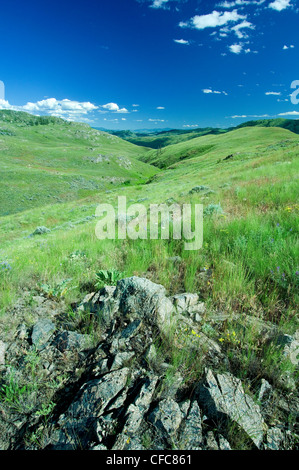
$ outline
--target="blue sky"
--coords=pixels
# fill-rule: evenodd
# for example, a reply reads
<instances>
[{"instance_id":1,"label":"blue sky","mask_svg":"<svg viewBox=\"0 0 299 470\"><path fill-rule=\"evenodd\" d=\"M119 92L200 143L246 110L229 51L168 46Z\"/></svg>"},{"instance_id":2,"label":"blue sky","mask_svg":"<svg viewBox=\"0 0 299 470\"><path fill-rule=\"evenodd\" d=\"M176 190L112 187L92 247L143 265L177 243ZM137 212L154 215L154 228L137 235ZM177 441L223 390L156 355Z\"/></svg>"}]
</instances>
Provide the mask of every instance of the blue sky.
<instances>
[{"instance_id":1,"label":"blue sky","mask_svg":"<svg viewBox=\"0 0 299 470\"><path fill-rule=\"evenodd\" d=\"M11 0L0 5L0 79L5 83L5 97L0 98L0 108L22 110L39 115L51 115L88 123L93 126L116 129L219 127L229 127L252 119L281 117L299 118L299 105L291 102L292 82L299 80L298 40L299 0L226 0L212 1L190 0L87 0L83 1L55 0Z\"/></svg>"}]
</instances>

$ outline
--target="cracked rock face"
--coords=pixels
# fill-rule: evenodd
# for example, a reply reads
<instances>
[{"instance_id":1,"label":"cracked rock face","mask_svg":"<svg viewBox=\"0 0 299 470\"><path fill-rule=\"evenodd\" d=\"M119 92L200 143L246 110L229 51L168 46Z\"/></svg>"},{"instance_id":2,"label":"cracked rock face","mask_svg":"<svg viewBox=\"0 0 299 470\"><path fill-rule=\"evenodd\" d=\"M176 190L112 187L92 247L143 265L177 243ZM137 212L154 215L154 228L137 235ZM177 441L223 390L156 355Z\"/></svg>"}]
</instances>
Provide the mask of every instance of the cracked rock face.
<instances>
[{"instance_id":1,"label":"cracked rock face","mask_svg":"<svg viewBox=\"0 0 299 470\"><path fill-rule=\"evenodd\" d=\"M57 391L52 394L51 402L55 405L53 413L38 418L36 412L42 409L42 392L24 413L0 404L0 449L26 449L71 450L87 449L100 450L162 450L166 449L199 450L229 450L233 448L230 438L230 428L233 422L237 433L244 434L250 442L251 448L266 449L280 449L286 447L286 433L278 426L265 426L264 409L269 413L275 390L266 380L262 379L257 403L245 391L242 381L230 373L216 373L217 366L225 367L226 359L219 344L208 336L209 329L202 330L202 317L205 313L205 307L196 294L182 294L167 298L164 287L142 278L132 277L118 281L117 286L107 286L95 293L88 294L77 308L78 317L86 316L99 324L101 334L96 345L92 343L90 335L77 331L68 330L60 312L58 321L51 315L51 320L41 317L29 331L22 325L18 328L15 343L7 344L0 340L0 371L4 379L10 375L10 369L6 362L11 359L19 374L28 373L28 358L38 359L44 380L50 383L56 383L62 371L66 376ZM158 337L171 341L171 345L179 351L183 346L202 361L206 368L195 383L187 383L182 370L177 370L165 352L161 362ZM284 350L294 346L296 342L289 340L280 347ZM284 404L284 412L288 416L288 404ZM165 381L170 376L172 381Z\"/></svg>"},{"instance_id":2,"label":"cracked rock face","mask_svg":"<svg viewBox=\"0 0 299 470\"><path fill-rule=\"evenodd\" d=\"M263 440L264 430L264 421L261 414L259 406L255 404L252 398L245 394L242 385L242 381L230 374L213 374L211 370L208 370L206 376L206 385L202 386L200 393L200 400L207 414L212 417L219 417L223 416L228 418L237 423L246 433L252 440L257 447L260 448Z\"/></svg>"}]
</instances>

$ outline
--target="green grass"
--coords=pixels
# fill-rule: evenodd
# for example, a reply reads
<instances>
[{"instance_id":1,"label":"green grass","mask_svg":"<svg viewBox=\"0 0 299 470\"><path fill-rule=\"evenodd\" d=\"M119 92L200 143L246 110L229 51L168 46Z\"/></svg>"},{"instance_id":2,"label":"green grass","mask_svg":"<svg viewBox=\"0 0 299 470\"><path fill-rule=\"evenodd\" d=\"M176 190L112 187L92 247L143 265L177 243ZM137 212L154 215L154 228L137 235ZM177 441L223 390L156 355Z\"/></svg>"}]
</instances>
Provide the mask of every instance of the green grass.
<instances>
[{"instance_id":1,"label":"green grass","mask_svg":"<svg viewBox=\"0 0 299 470\"><path fill-rule=\"evenodd\" d=\"M193 139L186 142L182 142L174 145L170 145L162 149L150 151L140 158L142 161L153 164L161 168L172 168L173 164L184 165L186 158L197 164L197 171L204 168L207 169L216 161L220 164L223 159L230 155L235 155L232 159L222 163L235 165L238 160L246 161L256 159L259 155L261 150L270 145L282 147L290 141L298 144L298 136L292 132L284 129L273 127L269 128L257 127L249 127L231 131L222 135L209 135ZM202 157L199 162L198 157Z\"/></svg>"},{"instance_id":2,"label":"green grass","mask_svg":"<svg viewBox=\"0 0 299 470\"><path fill-rule=\"evenodd\" d=\"M50 292L56 292L69 303L81 301L86 293L97 288L97 272L121 272L124 277L133 275L144 276L165 286L169 294L181 292L197 292L206 303L208 312L217 309L229 313L244 313L272 321L288 334L292 334L298 326L296 314L298 303L298 171L299 137L286 129L256 127L240 129L223 135L202 137L164 148L161 154L134 146L118 139L111 141L105 134L94 131L85 126L53 123L41 126L19 127L11 122L10 129L16 136L1 136L10 150L1 152L1 163L4 174L1 192L0 243L0 309L3 323L9 316L9 309L22 294L24 288L39 292L45 284ZM192 252L184 251L182 240L98 240L95 235L96 220L94 216L98 203L107 202L116 206L118 195L126 195L128 203L142 201L148 208L151 203L163 203L171 198L179 203L203 203L205 211L203 249ZM79 156L106 152L110 144L115 156L126 155L131 161L135 171L118 168L119 173L130 179L130 184L109 185L109 193L106 185L81 196L77 189L73 191L66 182L76 174L92 181L107 175L108 169L103 165L101 176L93 176L88 163ZM271 351L255 352L257 337L241 337L242 349L238 357L238 375L252 376L256 360L264 358L268 376L280 374ZM24 196L31 182L32 193L40 183L43 187L33 203L19 205L19 198ZM182 355L169 351L173 363L182 370L191 370L192 361L184 364ZM61 203L45 197L46 183L49 189L61 198ZM45 226L52 231L43 235L31 236L37 226ZM60 142L51 155L46 143L48 136L53 147L53 138ZM226 345L232 357L239 346L235 344ZM49 177L50 171L59 169L62 174ZM212 270L209 278L203 275L203 268ZM189 193L195 186L203 186L202 191ZM222 207L222 213L212 212L211 207ZM168 258L178 256L182 259L176 264ZM167 167L163 171L153 168L152 163L160 167ZM58 131L55 126L65 126L65 132ZM87 146L98 148L95 152L88 152ZM28 141L21 150L21 138ZM82 136L85 131L89 136L86 141ZM138 161L136 157L146 160L147 164ZM32 142L33 157L29 155ZM89 139L99 139L91 144ZM232 153L234 157L224 161ZM105 149L99 150L100 143Z\"/></svg>"},{"instance_id":3,"label":"green grass","mask_svg":"<svg viewBox=\"0 0 299 470\"><path fill-rule=\"evenodd\" d=\"M157 172L154 168L138 160L148 149L136 146L119 138L100 131L95 130L84 124L67 122L60 119L53 118L48 121L30 120L30 116L25 113L13 113L6 111L0 111L0 150L1 156L0 169L1 173L0 206L0 215L6 215L39 206L68 201L106 190L111 190L112 187L145 182L151 176Z\"/></svg>"}]
</instances>

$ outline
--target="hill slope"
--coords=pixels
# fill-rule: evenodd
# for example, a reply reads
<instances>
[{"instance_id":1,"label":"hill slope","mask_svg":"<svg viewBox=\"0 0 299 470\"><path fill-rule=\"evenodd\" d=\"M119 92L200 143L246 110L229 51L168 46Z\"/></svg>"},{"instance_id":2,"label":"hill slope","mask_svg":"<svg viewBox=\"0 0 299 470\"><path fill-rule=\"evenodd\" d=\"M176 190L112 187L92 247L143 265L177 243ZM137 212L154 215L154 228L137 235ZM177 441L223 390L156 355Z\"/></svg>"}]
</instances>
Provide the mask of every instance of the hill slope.
<instances>
[{"instance_id":1,"label":"hill slope","mask_svg":"<svg viewBox=\"0 0 299 470\"><path fill-rule=\"evenodd\" d=\"M78 123L68 122L58 118L33 116L28 114L10 111L0 111L0 151L1 157L0 166L1 170L0 209L1 215L22 211L34 207L69 200L91 194L100 190L110 190L114 185L133 184L145 181L158 170L139 160L149 150L134 145L119 138L93 129L88 125Z\"/></svg>"},{"instance_id":2,"label":"hill slope","mask_svg":"<svg viewBox=\"0 0 299 470\"><path fill-rule=\"evenodd\" d=\"M142 156L141 160L161 168L166 168L172 165L187 160L200 158L201 162L211 158L219 160L229 157L235 159L240 159L246 154L258 151L259 146L276 145L283 145L284 141L298 141L298 136L290 131L284 129L273 127L267 129L260 127L250 127L246 128L241 128L222 135L209 135L197 138L184 142L168 146L162 149L157 150L153 150Z\"/></svg>"},{"instance_id":3,"label":"hill slope","mask_svg":"<svg viewBox=\"0 0 299 470\"><path fill-rule=\"evenodd\" d=\"M254 126L259 127L280 127L291 131L297 134L299 134L299 120L278 118L279 119L269 119L259 120L249 121L244 123L237 126L236 129L246 127L250 127Z\"/></svg>"}]
</instances>

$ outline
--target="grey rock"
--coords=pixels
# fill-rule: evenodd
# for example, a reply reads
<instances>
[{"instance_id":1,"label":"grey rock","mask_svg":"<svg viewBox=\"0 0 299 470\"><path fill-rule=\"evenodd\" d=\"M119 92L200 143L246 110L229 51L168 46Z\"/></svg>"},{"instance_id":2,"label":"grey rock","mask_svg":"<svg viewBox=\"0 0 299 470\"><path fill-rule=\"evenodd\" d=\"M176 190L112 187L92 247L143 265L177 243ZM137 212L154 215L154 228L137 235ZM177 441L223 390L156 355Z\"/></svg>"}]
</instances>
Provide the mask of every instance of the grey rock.
<instances>
[{"instance_id":1,"label":"grey rock","mask_svg":"<svg viewBox=\"0 0 299 470\"><path fill-rule=\"evenodd\" d=\"M156 284L146 279L136 277L132 277L118 281L114 296L118 304L120 313L132 321L139 319L143 319L148 324L154 325L156 324L161 331L168 333L173 323L174 312L173 305L169 298L166 297L166 289L161 285Z\"/></svg>"},{"instance_id":2,"label":"grey rock","mask_svg":"<svg viewBox=\"0 0 299 470\"><path fill-rule=\"evenodd\" d=\"M216 451L214 450L219 450L219 447L213 432L211 431L210 430L207 434L206 439L206 450L211 450Z\"/></svg>"},{"instance_id":3,"label":"grey rock","mask_svg":"<svg viewBox=\"0 0 299 470\"><path fill-rule=\"evenodd\" d=\"M267 380L263 379L262 378L261 385L258 397L258 401L260 402L264 402L269 396L273 390L272 387Z\"/></svg>"},{"instance_id":4,"label":"grey rock","mask_svg":"<svg viewBox=\"0 0 299 470\"><path fill-rule=\"evenodd\" d=\"M282 446L284 442L284 436L281 430L277 427L273 427L267 430L267 442L265 445L266 450L281 450Z\"/></svg>"},{"instance_id":5,"label":"grey rock","mask_svg":"<svg viewBox=\"0 0 299 470\"><path fill-rule=\"evenodd\" d=\"M299 363L299 329L295 334L294 336L286 335L288 334L281 335L277 338L276 343L279 348L282 349L282 357L285 358L289 359L292 364L298 367Z\"/></svg>"},{"instance_id":6,"label":"grey rock","mask_svg":"<svg viewBox=\"0 0 299 470\"><path fill-rule=\"evenodd\" d=\"M55 347L61 352L70 351L82 351L86 349L90 346L91 341L89 335L85 335L70 331L62 331L55 337L54 342Z\"/></svg>"},{"instance_id":7,"label":"grey rock","mask_svg":"<svg viewBox=\"0 0 299 470\"><path fill-rule=\"evenodd\" d=\"M104 286L99 292L95 293L88 294L81 303L78 308L79 311L83 311L95 314L99 317L105 326L107 326L112 322L113 317L117 310L117 304L114 299L115 286Z\"/></svg>"},{"instance_id":8,"label":"grey rock","mask_svg":"<svg viewBox=\"0 0 299 470\"><path fill-rule=\"evenodd\" d=\"M202 423L200 410L198 405L196 401L194 401L191 406L186 420L185 421L185 425L183 431L181 432L179 440L180 444L180 448L183 450L201 450L203 444Z\"/></svg>"},{"instance_id":9,"label":"grey rock","mask_svg":"<svg viewBox=\"0 0 299 470\"><path fill-rule=\"evenodd\" d=\"M98 451L109 450L105 446L101 444L98 445L96 445L90 448L92 449L89 450Z\"/></svg>"},{"instance_id":10,"label":"grey rock","mask_svg":"<svg viewBox=\"0 0 299 470\"><path fill-rule=\"evenodd\" d=\"M263 440L264 428L264 421L261 414L259 406L255 404L251 397L244 393L241 380L230 374L218 374L214 376L211 370L206 371L206 385L201 387L199 397L200 403L204 408L205 413L212 418L219 418L228 417L239 425L251 439L258 448L260 448Z\"/></svg>"},{"instance_id":11,"label":"grey rock","mask_svg":"<svg viewBox=\"0 0 299 470\"><path fill-rule=\"evenodd\" d=\"M208 186L202 185L198 185L200 186L197 186L193 188L189 191L189 194L198 193L209 190L211 188Z\"/></svg>"},{"instance_id":12,"label":"grey rock","mask_svg":"<svg viewBox=\"0 0 299 470\"><path fill-rule=\"evenodd\" d=\"M117 420L113 418L113 413L110 413L104 416L100 416L96 424L96 431L97 437L102 446L102 441L108 437L114 434L117 426Z\"/></svg>"},{"instance_id":13,"label":"grey rock","mask_svg":"<svg viewBox=\"0 0 299 470\"><path fill-rule=\"evenodd\" d=\"M86 448L90 439L96 432L96 427L97 421L103 412L125 386L130 369L125 368L110 373L99 379L93 380L84 384L77 397L71 404L64 415L61 416L58 422L59 428L52 433L51 440L51 448L61 450Z\"/></svg>"},{"instance_id":14,"label":"grey rock","mask_svg":"<svg viewBox=\"0 0 299 470\"><path fill-rule=\"evenodd\" d=\"M51 321L47 319L40 319L34 326L32 331L31 338L33 344L38 350L42 350L46 345L53 334L55 330L55 324Z\"/></svg>"},{"instance_id":15,"label":"grey rock","mask_svg":"<svg viewBox=\"0 0 299 470\"><path fill-rule=\"evenodd\" d=\"M199 297L197 294L185 293L176 295L171 298L175 307L180 314L184 314L194 319L197 314L199 318L205 313L206 309L204 303L199 301Z\"/></svg>"},{"instance_id":16,"label":"grey rock","mask_svg":"<svg viewBox=\"0 0 299 470\"><path fill-rule=\"evenodd\" d=\"M150 379L148 379L142 387L140 391L134 402L129 405L127 411L125 418L125 424L122 430L122 433L118 436L114 445L112 449L121 450L128 450L133 445L131 440L135 438L138 434L139 429L149 408L156 386L158 379L157 377L153 377ZM134 446L140 447L142 443L136 443L135 441Z\"/></svg>"},{"instance_id":17,"label":"grey rock","mask_svg":"<svg viewBox=\"0 0 299 470\"><path fill-rule=\"evenodd\" d=\"M4 365L5 363L5 354L7 346L6 343L4 343L1 339L0 342L0 365Z\"/></svg>"},{"instance_id":18,"label":"grey rock","mask_svg":"<svg viewBox=\"0 0 299 470\"><path fill-rule=\"evenodd\" d=\"M46 227L42 226L38 227L37 227L33 233L32 232L31 236L42 235L48 233L49 233L52 231Z\"/></svg>"},{"instance_id":19,"label":"grey rock","mask_svg":"<svg viewBox=\"0 0 299 470\"><path fill-rule=\"evenodd\" d=\"M133 351L131 352L121 352L117 354L116 355L113 362L110 371L122 368L126 362L127 362L134 357L135 353Z\"/></svg>"},{"instance_id":20,"label":"grey rock","mask_svg":"<svg viewBox=\"0 0 299 470\"><path fill-rule=\"evenodd\" d=\"M228 441L221 435L217 436L219 437L219 449L222 450L232 450L230 445Z\"/></svg>"},{"instance_id":21,"label":"grey rock","mask_svg":"<svg viewBox=\"0 0 299 470\"><path fill-rule=\"evenodd\" d=\"M166 439L172 438L177 432L181 424L183 417L179 406L177 402L172 399L163 399L151 414L149 418L155 427L163 433Z\"/></svg>"}]
</instances>

